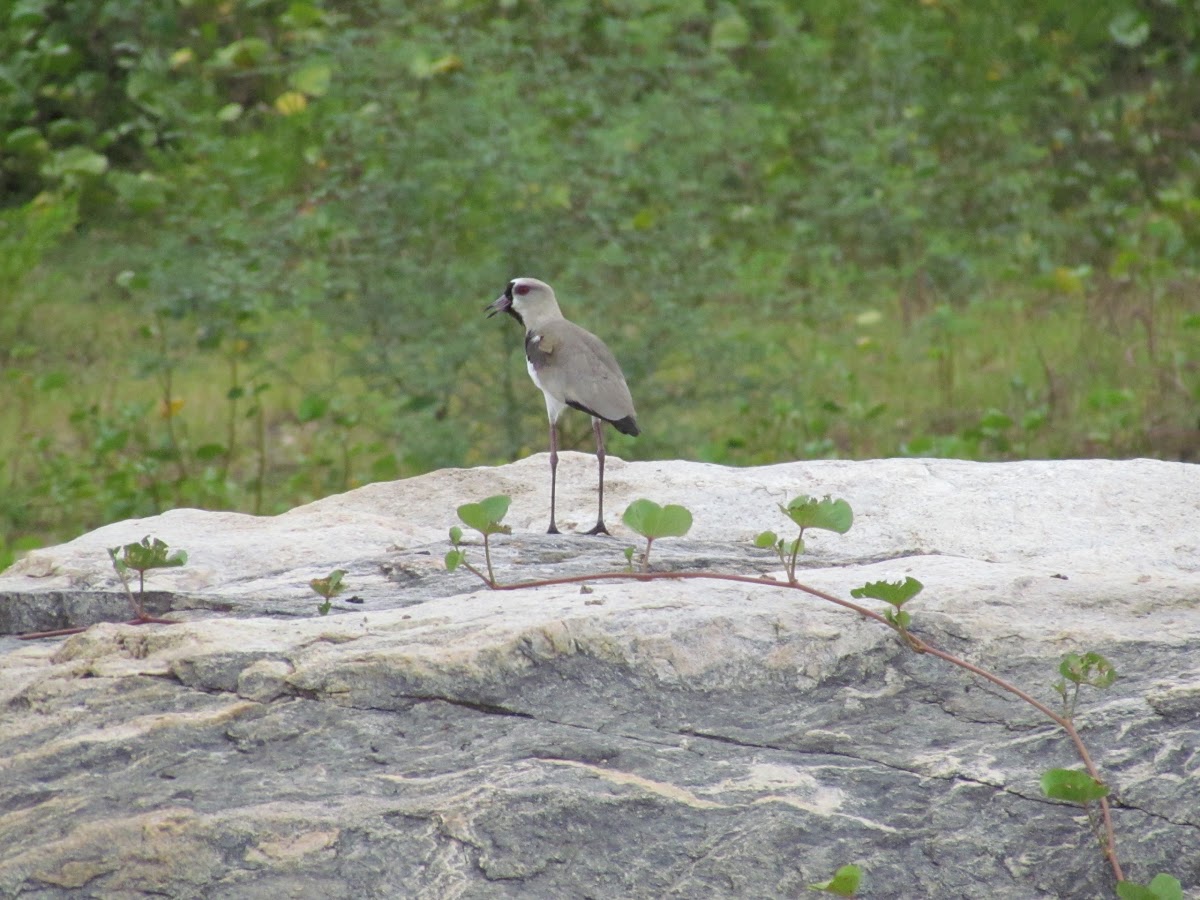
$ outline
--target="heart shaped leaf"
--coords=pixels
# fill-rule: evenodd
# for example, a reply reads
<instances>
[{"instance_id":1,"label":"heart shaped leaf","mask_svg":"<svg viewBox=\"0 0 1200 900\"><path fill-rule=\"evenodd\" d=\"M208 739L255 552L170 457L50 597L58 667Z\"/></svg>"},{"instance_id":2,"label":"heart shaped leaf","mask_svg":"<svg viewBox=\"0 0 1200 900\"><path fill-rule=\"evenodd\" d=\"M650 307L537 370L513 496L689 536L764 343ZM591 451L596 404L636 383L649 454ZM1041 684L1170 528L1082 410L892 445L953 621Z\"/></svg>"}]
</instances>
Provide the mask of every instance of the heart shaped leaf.
<instances>
[{"instance_id":1,"label":"heart shaped leaf","mask_svg":"<svg viewBox=\"0 0 1200 900\"><path fill-rule=\"evenodd\" d=\"M496 495L477 503L464 504L457 509L458 517L469 527L485 535L511 532L510 526L499 524L508 511L511 500L507 495Z\"/></svg>"},{"instance_id":2,"label":"heart shaped leaf","mask_svg":"<svg viewBox=\"0 0 1200 900\"><path fill-rule=\"evenodd\" d=\"M1082 804L1099 799L1108 795L1109 789L1107 785L1102 784L1085 771L1070 769L1050 769L1045 772L1041 779L1042 788L1047 797Z\"/></svg>"},{"instance_id":3,"label":"heart shaped leaf","mask_svg":"<svg viewBox=\"0 0 1200 900\"><path fill-rule=\"evenodd\" d=\"M630 504L621 518L630 529L651 540L666 537L682 537L690 530L693 520L690 512L684 507L677 505L668 505L663 507L647 499L639 499Z\"/></svg>"},{"instance_id":4,"label":"heart shaped leaf","mask_svg":"<svg viewBox=\"0 0 1200 900\"><path fill-rule=\"evenodd\" d=\"M825 882L808 885L810 889L829 893L842 897L855 897L857 893L861 880L862 873L860 867L853 865L847 865L839 868L831 879Z\"/></svg>"},{"instance_id":5,"label":"heart shaped leaf","mask_svg":"<svg viewBox=\"0 0 1200 900\"><path fill-rule=\"evenodd\" d=\"M869 583L859 588L851 590L851 596L857 599L875 599L884 601L898 608L918 594L923 588L922 583L910 576L902 582L895 582L881 581Z\"/></svg>"},{"instance_id":6,"label":"heart shaped leaf","mask_svg":"<svg viewBox=\"0 0 1200 900\"><path fill-rule=\"evenodd\" d=\"M795 497L787 506L780 506L781 510L796 524L803 529L814 528L833 531L844 535L850 528L853 522L853 513L848 503L841 499L833 500L827 495L820 500L806 495Z\"/></svg>"}]
</instances>

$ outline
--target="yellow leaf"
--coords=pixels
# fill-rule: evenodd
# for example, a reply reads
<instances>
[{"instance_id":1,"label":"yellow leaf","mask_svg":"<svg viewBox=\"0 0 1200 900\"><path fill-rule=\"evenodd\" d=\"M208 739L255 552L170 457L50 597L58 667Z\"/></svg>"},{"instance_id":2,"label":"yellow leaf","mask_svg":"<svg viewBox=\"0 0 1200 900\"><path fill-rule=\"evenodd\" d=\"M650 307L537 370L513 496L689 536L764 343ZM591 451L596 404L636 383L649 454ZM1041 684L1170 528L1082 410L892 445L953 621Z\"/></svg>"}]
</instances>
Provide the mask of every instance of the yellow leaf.
<instances>
[{"instance_id":1,"label":"yellow leaf","mask_svg":"<svg viewBox=\"0 0 1200 900\"><path fill-rule=\"evenodd\" d=\"M173 417L181 411L184 406L185 401L181 398L172 398L169 404L164 401L160 401L158 412L160 416L165 419Z\"/></svg>"},{"instance_id":2,"label":"yellow leaf","mask_svg":"<svg viewBox=\"0 0 1200 900\"><path fill-rule=\"evenodd\" d=\"M276 98L274 105L278 112L285 116L290 116L303 111L307 108L308 102L304 94L297 91L287 91Z\"/></svg>"},{"instance_id":3,"label":"yellow leaf","mask_svg":"<svg viewBox=\"0 0 1200 900\"><path fill-rule=\"evenodd\" d=\"M448 74L453 72L462 70L464 66L463 60L457 54L449 54L435 61L430 64L429 69L430 73L434 75Z\"/></svg>"},{"instance_id":4,"label":"yellow leaf","mask_svg":"<svg viewBox=\"0 0 1200 900\"><path fill-rule=\"evenodd\" d=\"M177 70L190 63L195 60L195 54L193 50L189 48L181 48L173 53L170 57L170 66L172 70Z\"/></svg>"},{"instance_id":5,"label":"yellow leaf","mask_svg":"<svg viewBox=\"0 0 1200 900\"><path fill-rule=\"evenodd\" d=\"M1075 295L1083 293L1084 286L1082 274L1078 269L1072 269L1060 265L1053 271L1052 280L1056 289L1064 294Z\"/></svg>"}]
</instances>

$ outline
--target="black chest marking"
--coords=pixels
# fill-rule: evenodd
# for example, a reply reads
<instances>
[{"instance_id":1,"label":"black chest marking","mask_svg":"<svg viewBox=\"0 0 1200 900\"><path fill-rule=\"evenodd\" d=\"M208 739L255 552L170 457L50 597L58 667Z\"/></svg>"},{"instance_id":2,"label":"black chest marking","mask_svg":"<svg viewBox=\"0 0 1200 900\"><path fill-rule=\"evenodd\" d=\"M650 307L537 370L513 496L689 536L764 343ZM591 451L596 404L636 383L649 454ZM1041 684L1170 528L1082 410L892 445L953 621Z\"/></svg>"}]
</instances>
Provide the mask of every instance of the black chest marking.
<instances>
[{"instance_id":1,"label":"black chest marking","mask_svg":"<svg viewBox=\"0 0 1200 900\"><path fill-rule=\"evenodd\" d=\"M549 364L553 349L553 342L544 336L533 332L527 332L525 340L525 350L527 359L535 370L542 370Z\"/></svg>"}]
</instances>

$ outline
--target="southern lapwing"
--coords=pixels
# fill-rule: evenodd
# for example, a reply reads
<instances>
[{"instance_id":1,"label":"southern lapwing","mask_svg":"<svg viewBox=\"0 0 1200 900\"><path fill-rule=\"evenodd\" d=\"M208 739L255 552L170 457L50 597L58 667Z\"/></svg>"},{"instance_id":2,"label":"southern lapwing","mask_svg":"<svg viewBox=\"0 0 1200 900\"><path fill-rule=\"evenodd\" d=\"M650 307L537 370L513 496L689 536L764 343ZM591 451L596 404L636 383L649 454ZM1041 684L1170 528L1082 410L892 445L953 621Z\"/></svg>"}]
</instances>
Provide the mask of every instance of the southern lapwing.
<instances>
[{"instance_id":1,"label":"southern lapwing","mask_svg":"<svg viewBox=\"0 0 1200 900\"><path fill-rule=\"evenodd\" d=\"M622 433L634 436L639 434L633 402L620 367L612 353L598 337L563 317L552 289L548 284L533 278L518 278L509 282L503 294L487 307L489 318L500 312L508 312L525 327L525 347L528 371L533 381L544 394L549 421L551 488L549 534L559 534L555 518L555 500L558 438L557 421L568 406L591 415L599 469L599 507L597 523L587 534L608 534L603 518L605 448L602 429L606 421Z\"/></svg>"}]
</instances>

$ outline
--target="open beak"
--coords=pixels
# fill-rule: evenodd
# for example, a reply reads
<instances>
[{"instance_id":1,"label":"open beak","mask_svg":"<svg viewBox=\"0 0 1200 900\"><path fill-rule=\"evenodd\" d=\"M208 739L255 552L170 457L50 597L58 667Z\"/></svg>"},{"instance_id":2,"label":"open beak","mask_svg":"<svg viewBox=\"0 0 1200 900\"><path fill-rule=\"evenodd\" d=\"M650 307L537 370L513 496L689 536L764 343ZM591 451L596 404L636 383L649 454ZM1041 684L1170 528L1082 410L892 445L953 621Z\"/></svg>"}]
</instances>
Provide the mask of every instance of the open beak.
<instances>
[{"instance_id":1,"label":"open beak","mask_svg":"<svg viewBox=\"0 0 1200 900\"><path fill-rule=\"evenodd\" d=\"M510 311L512 305L512 301L510 297L505 294L499 297L485 308L488 312L488 318L490 318L498 313Z\"/></svg>"}]
</instances>

